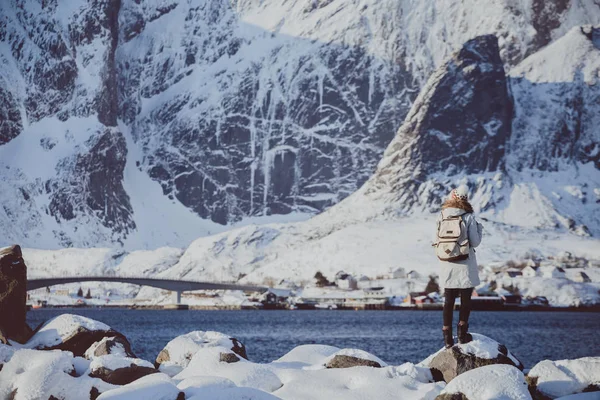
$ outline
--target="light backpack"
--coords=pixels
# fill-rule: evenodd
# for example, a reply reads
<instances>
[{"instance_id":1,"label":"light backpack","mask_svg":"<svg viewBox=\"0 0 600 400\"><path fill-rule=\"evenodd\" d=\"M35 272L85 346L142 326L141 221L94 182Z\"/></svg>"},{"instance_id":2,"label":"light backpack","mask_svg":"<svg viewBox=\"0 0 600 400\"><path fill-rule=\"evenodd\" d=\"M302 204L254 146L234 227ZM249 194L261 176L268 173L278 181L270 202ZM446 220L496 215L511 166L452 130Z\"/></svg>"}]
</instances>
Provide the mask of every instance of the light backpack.
<instances>
[{"instance_id":1,"label":"light backpack","mask_svg":"<svg viewBox=\"0 0 600 400\"><path fill-rule=\"evenodd\" d=\"M468 258L470 248L466 224L463 218L466 213L459 215L451 216L444 218L442 213L442 220L438 222L437 243L433 244L437 256L440 260L452 262L464 260Z\"/></svg>"}]
</instances>

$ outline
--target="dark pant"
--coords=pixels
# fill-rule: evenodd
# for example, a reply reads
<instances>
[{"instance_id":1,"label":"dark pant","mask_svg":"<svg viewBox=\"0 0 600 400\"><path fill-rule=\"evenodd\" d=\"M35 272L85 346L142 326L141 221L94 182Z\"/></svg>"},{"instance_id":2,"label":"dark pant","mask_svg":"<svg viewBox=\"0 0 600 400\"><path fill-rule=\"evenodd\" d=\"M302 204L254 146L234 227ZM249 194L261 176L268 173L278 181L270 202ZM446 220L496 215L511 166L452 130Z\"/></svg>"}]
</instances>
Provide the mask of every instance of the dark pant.
<instances>
[{"instance_id":1,"label":"dark pant","mask_svg":"<svg viewBox=\"0 0 600 400\"><path fill-rule=\"evenodd\" d=\"M460 295L461 301L459 316L459 320L468 323L468 321L471 309L471 297L473 288L462 289L450 288L445 290L445 301L443 315L443 320L444 326L452 326L453 312L456 298Z\"/></svg>"}]
</instances>

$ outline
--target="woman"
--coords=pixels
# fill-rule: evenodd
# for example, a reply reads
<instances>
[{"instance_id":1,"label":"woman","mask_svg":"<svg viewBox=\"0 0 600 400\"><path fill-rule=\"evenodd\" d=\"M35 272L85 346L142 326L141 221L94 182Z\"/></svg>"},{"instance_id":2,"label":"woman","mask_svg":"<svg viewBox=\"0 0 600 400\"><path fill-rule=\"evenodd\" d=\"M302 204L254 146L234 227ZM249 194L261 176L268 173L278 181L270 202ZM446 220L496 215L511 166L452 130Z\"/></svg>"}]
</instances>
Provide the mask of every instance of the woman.
<instances>
[{"instance_id":1,"label":"woman","mask_svg":"<svg viewBox=\"0 0 600 400\"><path fill-rule=\"evenodd\" d=\"M471 296L473 290L480 282L474 248L480 244L482 237L482 227L473 215L473 209L468 200L468 191L466 186L462 185L456 189L452 190L449 197L442 206L442 211L437 221L436 242L436 252L441 261L440 284L444 289L445 295L445 301L443 315L443 335L446 349L454 345L452 330L453 311L456 297L460 296L461 302L457 332L459 344L471 341L468 332L468 323L471 306ZM455 239L452 233L452 226L458 227L461 237ZM448 235L444 236L447 231Z\"/></svg>"}]
</instances>

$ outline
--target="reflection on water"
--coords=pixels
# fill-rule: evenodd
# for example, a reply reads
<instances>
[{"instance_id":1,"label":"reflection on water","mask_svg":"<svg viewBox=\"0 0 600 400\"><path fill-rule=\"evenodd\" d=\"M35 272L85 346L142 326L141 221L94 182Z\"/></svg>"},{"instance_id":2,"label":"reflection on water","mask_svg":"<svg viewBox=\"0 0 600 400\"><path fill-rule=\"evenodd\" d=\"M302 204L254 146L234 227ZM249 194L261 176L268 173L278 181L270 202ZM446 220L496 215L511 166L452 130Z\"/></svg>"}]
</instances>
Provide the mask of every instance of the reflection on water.
<instances>
[{"instance_id":1,"label":"reflection on water","mask_svg":"<svg viewBox=\"0 0 600 400\"><path fill-rule=\"evenodd\" d=\"M268 362L278 358L297 345L315 343L332 345L342 348L360 348L376 355L390 364L399 364L408 361L417 363L441 347L441 312L437 311L204 311L197 310L183 311L152 310L98 309L75 309L41 309L28 312L27 320L32 327L54 316L64 313L78 314L101 321L126 335L132 344L133 350L139 357L152 361L168 341L179 335L195 330L214 330L234 336L246 344L250 360L258 362ZM529 368L539 361L545 359L570 359L588 356L600 356L600 313L587 312L489 312L473 312L471 320L471 330L491 337L506 345Z\"/></svg>"}]
</instances>

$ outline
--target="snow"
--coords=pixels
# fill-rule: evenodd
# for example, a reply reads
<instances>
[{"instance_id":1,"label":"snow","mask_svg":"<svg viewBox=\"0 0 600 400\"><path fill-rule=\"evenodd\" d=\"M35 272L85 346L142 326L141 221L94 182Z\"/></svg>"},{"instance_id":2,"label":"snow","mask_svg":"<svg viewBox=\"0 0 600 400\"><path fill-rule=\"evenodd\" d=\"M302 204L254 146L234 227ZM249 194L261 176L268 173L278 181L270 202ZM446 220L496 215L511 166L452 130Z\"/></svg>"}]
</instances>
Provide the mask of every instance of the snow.
<instances>
[{"instance_id":1,"label":"snow","mask_svg":"<svg viewBox=\"0 0 600 400\"><path fill-rule=\"evenodd\" d=\"M94 353L98 347L108 341L114 340L111 338L104 337L100 341L96 342L89 347L84 354L84 357L89 360L95 358ZM116 342L111 345L110 350L110 354L122 357L127 357L127 355L123 344L119 342Z\"/></svg>"},{"instance_id":2,"label":"snow","mask_svg":"<svg viewBox=\"0 0 600 400\"><path fill-rule=\"evenodd\" d=\"M111 329L108 325L82 316L70 314L62 314L45 323L24 346L27 348L50 348L58 345L75 333L80 327L91 331L107 331Z\"/></svg>"},{"instance_id":3,"label":"snow","mask_svg":"<svg viewBox=\"0 0 600 400\"><path fill-rule=\"evenodd\" d=\"M82 328L92 331L106 331L110 330L110 326L89 318L83 317L79 315L69 314L62 314L46 322L35 334L32 338L27 341L23 346L30 349L50 348L58 345Z\"/></svg>"},{"instance_id":4,"label":"snow","mask_svg":"<svg viewBox=\"0 0 600 400\"><path fill-rule=\"evenodd\" d=\"M175 384L167 375L159 373L155 373L143 377L125 386L104 392L98 397L98 400L129 400L133 399L156 400L171 400L176 399L180 391Z\"/></svg>"},{"instance_id":5,"label":"snow","mask_svg":"<svg viewBox=\"0 0 600 400\"><path fill-rule=\"evenodd\" d=\"M120 368L125 368L129 367L133 364L141 367L154 368L153 364L147 361L141 359L135 358L124 357L120 355L114 354L110 354L92 358L89 367L89 371L92 372L101 368L105 368L112 371L116 370Z\"/></svg>"},{"instance_id":6,"label":"snow","mask_svg":"<svg viewBox=\"0 0 600 400\"><path fill-rule=\"evenodd\" d=\"M221 353L232 353L230 349L226 347L205 347L196 352L185 369L174 377L174 379L180 380L197 376L215 376L229 379L239 386L249 387L269 392L273 392L282 386L282 382L274 372L274 367L264 364L257 364L240 358L239 362L232 363L219 362Z\"/></svg>"},{"instance_id":7,"label":"snow","mask_svg":"<svg viewBox=\"0 0 600 400\"><path fill-rule=\"evenodd\" d=\"M301 365L307 366L310 365L325 365L328 358L340 350L337 347L325 345L317 345L312 344L308 345L302 345L296 347L286 354L273 362L274 363L281 363Z\"/></svg>"},{"instance_id":8,"label":"snow","mask_svg":"<svg viewBox=\"0 0 600 400\"><path fill-rule=\"evenodd\" d=\"M564 396L580 392L588 386L600 382L600 357L586 357L573 360L563 360L555 361L545 360L538 363L530 370L528 375L532 377L537 377L537 388L543 393L553 398Z\"/></svg>"},{"instance_id":9,"label":"snow","mask_svg":"<svg viewBox=\"0 0 600 400\"><path fill-rule=\"evenodd\" d=\"M383 367L387 366L387 363L386 363L377 357L365 351L358 349L342 349L328 357L323 365L324 366L333 359L336 355L353 357L365 360L373 361L379 363L379 365Z\"/></svg>"},{"instance_id":10,"label":"snow","mask_svg":"<svg viewBox=\"0 0 600 400\"><path fill-rule=\"evenodd\" d=\"M209 331L193 331L175 338L168 342L164 349L169 353L169 361L161 362L161 369L176 366L184 368L187 367L194 355L200 350L204 348L215 347L226 347L229 353L233 345L230 337L219 332Z\"/></svg>"},{"instance_id":11,"label":"snow","mask_svg":"<svg viewBox=\"0 0 600 400\"><path fill-rule=\"evenodd\" d=\"M10 394L16 390L15 400L25 400L54 397L66 400L76 400L89 397L91 388L96 387L102 391L114 387L98 379L85 376L76 377L69 375L74 371L72 353L57 351L41 351L25 349L20 349L15 351L9 362L4 364L0 372L0 398L11 398Z\"/></svg>"},{"instance_id":12,"label":"snow","mask_svg":"<svg viewBox=\"0 0 600 400\"><path fill-rule=\"evenodd\" d=\"M505 365L488 365L471 370L461 374L448 383L441 394L463 393L469 399L492 400L531 400L531 396L529 392L523 373L513 366Z\"/></svg>"}]
</instances>

